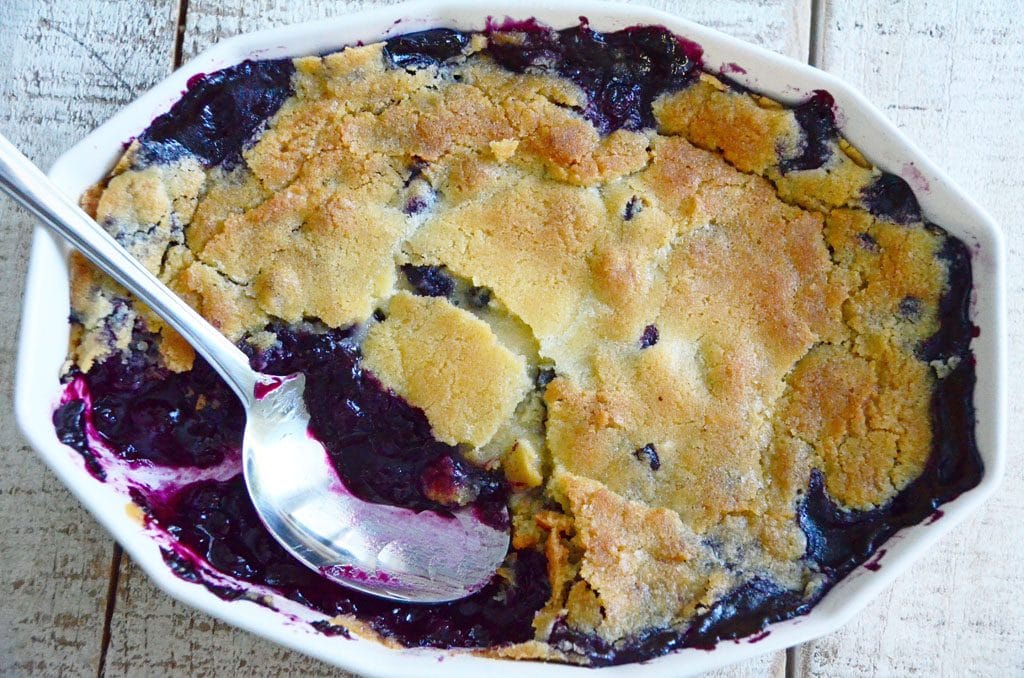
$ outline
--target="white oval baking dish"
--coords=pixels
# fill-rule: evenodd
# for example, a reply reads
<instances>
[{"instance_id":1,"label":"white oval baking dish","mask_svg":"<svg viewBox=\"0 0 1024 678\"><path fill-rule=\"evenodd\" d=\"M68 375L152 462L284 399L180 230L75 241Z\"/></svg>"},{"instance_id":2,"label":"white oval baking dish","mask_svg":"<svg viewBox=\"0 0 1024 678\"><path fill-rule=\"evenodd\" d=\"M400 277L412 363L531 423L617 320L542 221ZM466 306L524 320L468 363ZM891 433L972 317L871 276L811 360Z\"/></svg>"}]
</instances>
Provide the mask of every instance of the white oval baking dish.
<instances>
[{"instance_id":1,"label":"white oval baking dish","mask_svg":"<svg viewBox=\"0 0 1024 678\"><path fill-rule=\"evenodd\" d=\"M335 19L262 31L224 40L195 58L62 155L49 173L69 196L77 196L106 174L123 150L123 142L139 132L180 97L188 78L245 60L322 53L359 41L370 42L397 34L441 26L467 30L481 29L489 16L535 17L557 28L573 25L584 15L595 30L613 30L636 24L660 24L701 45L710 71L731 63L729 76L741 84L784 101L796 101L815 89L827 89L835 98L844 135L879 167L904 177L913 186L926 216L963 240L971 247L975 289L971 316L982 332L972 345L977 361L977 440L986 469L980 485L943 507L943 519L905 528L888 541L877 572L861 567L832 589L808 615L772 625L762 639L722 642L712 651L688 649L644 663L601 669L604 675L678 676L701 672L816 638L837 629L994 492L1004 472L1005 356L1004 263L1002 235L996 223L855 89L827 73L664 12L637 6L573 0L561 3L444 0L409 3L355 13ZM503 661L438 650L394 650L372 641L323 636L293 618L246 601L229 602L174 576L165 564L153 536L126 512L126 497L86 472L80 456L57 440L50 418L59 395L58 372L67 352L68 278L65 248L40 228L35 232L27 280L18 355L15 394L16 415L23 434L65 484L159 586L171 596L234 625L346 669L368 675L474 677L486 671L501 671L502 675L539 677L581 675L588 670L564 665Z\"/></svg>"}]
</instances>

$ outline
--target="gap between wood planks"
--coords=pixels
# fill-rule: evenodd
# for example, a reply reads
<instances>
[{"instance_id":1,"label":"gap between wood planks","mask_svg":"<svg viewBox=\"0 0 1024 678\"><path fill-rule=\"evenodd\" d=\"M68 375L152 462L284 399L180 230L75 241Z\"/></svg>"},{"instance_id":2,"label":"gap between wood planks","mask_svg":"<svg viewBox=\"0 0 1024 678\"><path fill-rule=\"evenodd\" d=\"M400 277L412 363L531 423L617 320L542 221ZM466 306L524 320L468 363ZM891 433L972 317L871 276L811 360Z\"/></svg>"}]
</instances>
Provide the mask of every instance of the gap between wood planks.
<instances>
[{"instance_id":1,"label":"gap between wood planks","mask_svg":"<svg viewBox=\"0 0 1024 678\"><path fill-rule=\"evenodd\" d=\"M115 542L113 547L105 606L104 619L102 630L100 653L97 665L97 678L102 678L105 673L106 661L108 650L111 640L111 625L116 603L116 599L120 573L120 569L123 559L123 550L119 544Z\"/></svg>"},{"instance_id":2,"label":"gap between wood planks","mask_svg":"<svg viewBox=\"0 0 1024 678\"><path fill-rule=\"evenodd\" d=\"M818 68L822 68L823 42L826 34L825 27L826 0L809 0L810 12L809 38L807 47L806 60L810 65ZM785 649L785 678L800 678L802 674L799 668L799 651L802 645L798 645Z\"/></svg>"},{"instance_id":3,"label":"gap between wood planks","mask_svg":"<svg viewBox=\"0 0 1024 678\"><path fill-rule=\"evenodd\" d=\"M183 58L183 47L186 28L186 22L189 5L189 0L179 0L176 26L175 41L172 56L172 71L177 69L182 64Z\"/></svg>"},{"instance_id":4,"label":"gap between wood planks","mask_svg":"<svg viewBox=\"0 0 1024 678\"><path fill-rule=\"evenodd\" d=\"M121 546L116 541L113 545L102 629L100 653L97 665L97 678L104 678L106 670L106 662L111 639L111 626L117 600L120 571L126 560ZM806 0L809 7L809 37L805 53L806 61L813 66L820 67L823 47L825 16L825 0ZM189 0L178 0L174 43L171 57L172 71L180 67L184 59L184 42L189 4ZM784 678L798 678L800 674L797 655L800 645L786 649L784 659Z\"/></svg>"}]
</instances>

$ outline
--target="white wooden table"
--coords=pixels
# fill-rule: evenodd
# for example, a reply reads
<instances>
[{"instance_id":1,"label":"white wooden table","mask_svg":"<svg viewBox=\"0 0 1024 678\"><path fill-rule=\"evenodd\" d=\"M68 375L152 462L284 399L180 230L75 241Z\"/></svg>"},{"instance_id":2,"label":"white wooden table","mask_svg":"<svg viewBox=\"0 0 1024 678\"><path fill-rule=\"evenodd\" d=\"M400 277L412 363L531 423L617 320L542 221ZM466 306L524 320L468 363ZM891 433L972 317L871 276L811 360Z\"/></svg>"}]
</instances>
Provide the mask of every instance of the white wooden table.
<instances>
[{"instance_id":1,"label":"white wooden table","mask_svg":"<svg viewBox=\"0 0 1024 678\"><path fill-rule=\"evenodd\" d=\"M1010 375L1024 372L1024 225L1019 215L1024 195L1024 83L1024 21L1020 21L1021 0L922 0L863 3L835 0L649 0L654 5L827 69L860 88L1003 224L1009 248ZM0 675L338 675L328 667L252 637L172 601L157 590L44 467L17 434L9 404L0 417ZM373 2L255 0L0 0L0 130L43 166L126 103L168 74L174 67L221 37L269 26L338 15ZM1010 461L1006 482L994 500L888 590L844 630L818 641L722 671L734 676L963 675L1024 676L1024 463L1016 452L1024 443L1024 397L1019 389L1011 392L1009 439ZM11 398L16 335L32 220L0 199L0 387L7 403Z\"/></svg>"}]
</instances>

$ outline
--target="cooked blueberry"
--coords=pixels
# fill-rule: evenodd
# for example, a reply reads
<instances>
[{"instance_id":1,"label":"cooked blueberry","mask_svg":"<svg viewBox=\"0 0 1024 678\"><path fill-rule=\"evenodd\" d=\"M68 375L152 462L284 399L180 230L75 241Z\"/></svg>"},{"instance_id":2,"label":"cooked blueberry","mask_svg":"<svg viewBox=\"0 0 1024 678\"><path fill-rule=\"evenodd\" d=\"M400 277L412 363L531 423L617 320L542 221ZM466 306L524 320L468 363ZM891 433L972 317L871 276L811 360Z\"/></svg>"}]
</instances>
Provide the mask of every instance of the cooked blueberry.
<instances>
[{"instance_id":1,"label":"cooked blueberry","mask_svg":"<svg viewBox=\"0 0 1024 678\"><path fill-rule=\"evenodd\" d=\"M862 232L857 235L858 241L861 247L866 250L872 252L879 252L879 245L875 238L868 233Z\"/></svg>"},{"instance_id":2,"label":"cooked blueberry","mask_svg":"<svg viewBox=\"0 0 1024 678\"><path fill-rule=\"evenodd\" d=\"M391 64L399 68L417 68L439 64L462 53L469 41L468 35L455 30L440 28L402 35L385 41L384 52Z\"/></svg>"},{"instance_id":3,"label":"cooked blueberry","mask_svg":"<svg viewBox=\"0 0 1024 678\"><path fill-rule=\"evenodd\" d=\"M80 452L85 451L87 447L84 416L85 408L85 402L79 398L67 402L58 407L54 413L52 419L60 442L71 447Z\"/></svg>"},{"instance_id":4,"label":"cooked blueberry","mask_svg":"<svg viewBox=\"0 0 1024 678\"><path fill-rule=\"evenodd\" d=\"M653 323L644 328L644 330L640 340L640 348L642 349L650 347L658 343L659 339L659 333L658 328Z\"/></svg>"},{"instance_id":5,"label":"cooked blueberry","mask_svg":"<svg viewBox=\"0 0 1024 678\"><path fill-rule=\"evenodd\" d=\"M89 447L85 429L85 419L86 403L80 399L73 399L59 406L52 415L52 421L60 442L73 448L82 456L87 470L95 477L101 480L106 479L106 473L100 465Z\"/></svg>"},{"instance_id":6,"label":"cooked blueberry","mask_svg":"<svg viewBox=\"0 0 1024 678\"><path fill-rule=\"evenodd\" d=\"M780 161L779 168L782 173L815 169L822 167L832 155L832 141L838 137L838 129L835 117L833 96L823 90L816 90L812 96L793 109L795 118L803 133L803 145L799 155Z\"/></svg>"},{"instance_id":7,"label":"cooked blueberry","mask_svg":"<svg viewBox=\"0 0 1024 678\"><path fill-rule=\"evenodd\" d=\"M923 309L923 305L921 300L912 296L905 296L900 302L898 311L901 318L908 320L913 321L920 319Z\"/></svg>"},{"instance_id":8,"label":"cooked blueberry","mask_svg":"<svg viewBox=\"0 0 1024 678\"><path fill-rule=\"evenodd\" d=\"M552 368L541 368L538 372L535 382L538 389L545 389L555 378L557 376L555 370Z\"/></svg>"},{"instance_id":9,"label":"cooked blueberry","mask_svg":"<svg viewBox=\"0 0 1024 678\"><path fill-rule=\"evenodd\" d=\"M376 309L373 313L373 317L377 322L381 322L385 321L387 317L385 313L382 309Z\"/></svg>"},{"instance_id":10,"label":"cooked blueberry","mask_svg":"<svg viewBox=\"0 0 1024 678\"><path fill-rule=\"evenodd\" d=\"M408 281L418 295L422 296L447 297L451 295L455 288L455 282L445 271L443 267L431 266L419 266L407 264L402 266L402 270Z\"/></svg>"},{"instance_id":11,"label":"cooked blueberry","mask_svg":"<svg viewBox=\"0 0 1024 678\"><path fill-rule=\"evenodd\" d=\"M421 196L414 196L407 201L403 211L409 215L417 214L425 210L428 206L428 201Z\"/></svg>"},{"instance_id":12,"label":"cooked blueberry","mask_svg":"<svg viewBox=\"0 0 1024 678\"><path fill-rule=\"evenodd\" d=\"M863 191L862 196L865 205L871 213L880 218L886 219L898 224L908 224L922 221L922 216L919 204L909 184L901 178L892 174L884 173Z\"/></svg>"},{"instance_id":13,"label":"cooked blueberry","mask_svg":"<svg viewBox=\"0 0 1024 678\"><path fill-rule=\"evenodd\" d=\"M486 287L478 287L474 286L467 292L467 300L470 306L479 309L486 308L490 303L492 299L492 291Z\"/></svg>"},{"instance_id":14,"label":"cooked blueberry","mask_svg":"<svg viewBox=\"0 0 1024 678\"><path fill-rule=\"evenodd\" d=\"M656 448L654 444L650 443L634 451L634 456L639 460L648 462L652 471L656 471L660 469L661 463Z\"/></svg>"},{"instance_id":15,"label":"cooked blueberry","mask_svg":"<svg viewBox=\"0 0 1024 678\"><path fill-rule=\"evenodd\" d=\"M632 196L627 203L624 210L623 219L629 221L642 211L643 205L640 199L636 196Z\"/></svg>"},{"instance_id":16,"label":"cooked blueberry","mask_svg":"<svg viewBox=\"0 0 1024 678\"><path fill-rule=\"evenodd\" d=\"M428 181L421 177L417 177L407 182L404 194L405 203L402 210L409 215L413 215L421 213L433 205L436 201L437 195L433 187Z\"/></svg>"}]
</instances>

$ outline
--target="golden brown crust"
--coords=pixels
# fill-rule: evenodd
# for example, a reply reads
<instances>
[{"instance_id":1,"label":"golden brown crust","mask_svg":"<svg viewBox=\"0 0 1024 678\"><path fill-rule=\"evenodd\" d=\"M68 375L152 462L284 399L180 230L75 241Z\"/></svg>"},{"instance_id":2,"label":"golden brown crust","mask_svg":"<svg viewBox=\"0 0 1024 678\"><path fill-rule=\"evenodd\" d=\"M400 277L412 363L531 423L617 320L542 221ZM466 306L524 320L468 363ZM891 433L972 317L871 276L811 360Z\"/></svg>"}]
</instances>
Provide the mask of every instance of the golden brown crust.
<instances>
[{"instance_id":1,"label":"golden brown crust","mask_svg":"<svg viewBox=\"0 0 1024 678\"><path fill-rule=\"evenodd\" d=\"M85 204L153 271L230 337L268 345L267 322L317 320L334 327L365 323L364 363L383 383L424 411L438 440L462 445L471 460L503 467L510 486L513 546L546 553L553 596L534 620L537 641L489 651L502 657L571 659L544 642L557 620L612 642L658 627L681 627L739 582L737 572L763 572L796 591L814 586L794 512L813 468L822 469L830 497L849 509L881 506L921 472L932 444L928 405L937 369L914 356L917 343L935 332L946 273L936 254L942 239L919 224L898 225L873 217L860 206L860 194L880 173L842 139L823 168L783 174L777 163L800 148L802 132L791 111L766 98L732 91L711 76L655 102L656 130L600 133L577 112L585 97L570 81L549 75L509 73L479 54L446 69L389 69L378 44L296 60L295 91L235 170L205 170L193 161L137 168L131 147L107 184L84 197ZM72 299L75 327L70 357L84 371L116 350L129 350L136 319L161 336L160 353L173 371L191 367L192 349L110 281L73 256ZM400 265L442 265L461 285L487 288L493 298L479 308L457 308L453 300L409 295ZM545 390L529 386L542 367L558 374ZM370 322L374 309L386 310L386 319ZM641 341L653 325L658 341ZM741 565L724 567L725 551Z\"/></svg>"},{"instance_id":2,"label":"golden brown crust","mask_svg":"<svg viewBox=\"0 0 1024 678\"><path fill-rule=\"evenodd\" d=\"M719 594L725 579L721 566L715 570L707 565L713 560L697 534L673 511L626 500L596 480L559 472L553 477L550 487L573 516L577 545L583 554L578 568L580 580L573 584L566 601L566 621L573 627L613 639L635 634L638 629L663 628L692 615L698 604L711 602Z\"/></svg>"},{"instance_id":3,"label":"golden brown crust","mask_svg":"<svg viewBox=\"0 0 1024 678\"><path fill-rule=\"evenodd\" d=\"M529 387L524 359L502 346L487 324L441 298L413 296L405 291L392 298L387 308L388 318L370 329L362 345L364 364L386 385L412 404L425 412L435 438L452 445L461 443L480 448L490 441L501 425L510 418Z\"/></svg>"}]
</instances>

